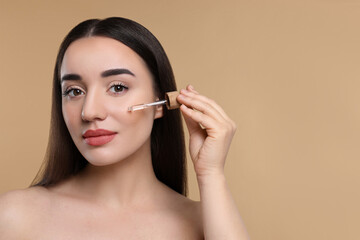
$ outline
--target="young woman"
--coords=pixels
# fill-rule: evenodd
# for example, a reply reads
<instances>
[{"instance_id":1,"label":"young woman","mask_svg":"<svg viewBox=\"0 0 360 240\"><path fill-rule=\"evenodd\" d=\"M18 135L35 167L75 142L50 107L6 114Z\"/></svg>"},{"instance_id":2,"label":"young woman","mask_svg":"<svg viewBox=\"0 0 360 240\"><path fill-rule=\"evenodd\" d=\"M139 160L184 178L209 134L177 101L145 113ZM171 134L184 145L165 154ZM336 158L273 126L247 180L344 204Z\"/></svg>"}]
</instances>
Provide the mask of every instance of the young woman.
<instances>
[{"instance_id":1,"label":"young woman","mask_svg":"<svg viewBox=\"0 0 360 240\"><path fill-rule=\"evenodd\" d=\"M181 90L177 100L181 105L180 109L168 110L163 106L149 108L139 111L131 112L127 109L135 104L152 102L164 98L166 92L177 90L173 73L167 57L159 42L147 29L135 22L122 18L109 18L104 20L87 20L72 29L63 41L57 57L54 75L50 137L45 164L30 188L7 193L0 196L0 239L196 239L247 239L247 234L224 177L224 162L236 127L223 110L212 100L200 94L191 86ZM186 177L184 140L181 122L181 112L186 122L190 138L189 149L196 173L202 201L194 202L186 198Z\"/></svg>"}]
</instances>

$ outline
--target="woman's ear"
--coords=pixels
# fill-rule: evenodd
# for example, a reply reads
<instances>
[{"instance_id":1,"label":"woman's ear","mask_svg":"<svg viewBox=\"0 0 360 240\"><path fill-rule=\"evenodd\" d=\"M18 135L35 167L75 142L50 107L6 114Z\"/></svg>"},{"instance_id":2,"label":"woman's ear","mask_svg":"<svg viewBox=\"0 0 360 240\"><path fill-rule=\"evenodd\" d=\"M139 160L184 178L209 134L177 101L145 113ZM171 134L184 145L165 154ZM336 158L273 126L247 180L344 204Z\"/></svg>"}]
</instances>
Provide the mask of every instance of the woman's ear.
<instances>
[{"instance_id":1,"label":"woman's ear","mask_svg":"<svg viewBox=\"0 0 360 240\"><path fill-rule=\"evenodd\" d=\"M157 105L156 107L155 105L155 110L154 119L162 118L164 113L163 109L164 107L164 105ZM159 98L157 98L156 101L159 101Z\"/></svg>"},{"instance_id":2,"label":"woman's ear","mask_svg":"<svg viewBox=\"0 0 360 240\"><path fill-rule=\"evenodd\" d=\"M154 119L157 119L163 117L163 105L159 106L156 106Z\"/></svg>"}]
</instances>

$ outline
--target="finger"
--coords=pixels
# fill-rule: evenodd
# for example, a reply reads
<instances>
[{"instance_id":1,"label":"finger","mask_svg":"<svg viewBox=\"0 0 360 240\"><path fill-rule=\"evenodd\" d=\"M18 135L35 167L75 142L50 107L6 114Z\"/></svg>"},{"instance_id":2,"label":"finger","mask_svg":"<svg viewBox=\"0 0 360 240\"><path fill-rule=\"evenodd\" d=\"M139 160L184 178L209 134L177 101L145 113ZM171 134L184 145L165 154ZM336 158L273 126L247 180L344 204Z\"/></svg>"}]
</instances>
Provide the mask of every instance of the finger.
<instances>
[{"instance_id":1,"label":"finger","mask_svg":"<svg viewBox=\"0 0 360 240\"><path fill-rule=\"evenodd\" d=\"M213 129L217 129L218 123L217 121L203 113L198 111L196 111L190 108L185 105L181 105L181 107L180 108L184 116L184 118L187 117L191 119L193 121L186 120L190 123L190 127L193 131L197 131L201 129L202 125L208 132Z\"/></svg>"},{"instance_id":2,"label":"finger","mask_svg":"<svg viewBox=\"0 0 360 240\"><path fill-rule=\"evenodd\" d=\"M219 105L213 100L207 97L200 94L196 94L188 93L195 98L196 98L204 102L205 102L210 105L214 108L220 113L223 118L229 120L229 118L228 116L220 105Z\"/></svg>"},{"instance_id":3,"label":"finger","mask_svg":"<svg viewBox=\"0 0 360 240\"><path fill-rule=\"evenodd\" d=\"M191 84L189 84L186 89L189 91L190 91L194 93L199 94L199 92L197 92Z\"/></svg>"},{"instance_id":4,"label":"finger","mask_svg":"<svg viewBox=\"0 0 360 240\"><path fill-rule=\"evenodd\" d=\"M208 101L204 101L204 99L199 97L201 96L190 92L186 90L181 90L180 93L181 93L178 97L179 102L191 108L201 112L217 120L218 121L223 121L225 120L221 113Z\"/></svg>"},{"instance_id":5,"label":"finger","mask_svg":"<svg viewBox=\"0 0 360 240\"><path fill-rule=\"evenodd\" d=\"M193 86L189 84L186 89L190 92L195 93L193 94L198 95L199 99L200 99L205 102L206 102L210 105L211 105L222 115L224 119L230 120L230 119L221 106L219 105L213 100L204 96L199 94L200 93L196 91Z\"/></svg>"},{"instance_id":6,"label":"finger","mask_svg":"<svg viewBox=\"0 0 360 240\"><path fill-rule=\"evenodd\" d=\"M183 116L185 121L190 134L192 134L200 131L203 132L205 131L198 122L194 121L189 115L189 114L185 112L187 111L186 108L187 108L184 104L182 108L181 106L180 109L183 113Z\"/></svg>"}]
</instances>

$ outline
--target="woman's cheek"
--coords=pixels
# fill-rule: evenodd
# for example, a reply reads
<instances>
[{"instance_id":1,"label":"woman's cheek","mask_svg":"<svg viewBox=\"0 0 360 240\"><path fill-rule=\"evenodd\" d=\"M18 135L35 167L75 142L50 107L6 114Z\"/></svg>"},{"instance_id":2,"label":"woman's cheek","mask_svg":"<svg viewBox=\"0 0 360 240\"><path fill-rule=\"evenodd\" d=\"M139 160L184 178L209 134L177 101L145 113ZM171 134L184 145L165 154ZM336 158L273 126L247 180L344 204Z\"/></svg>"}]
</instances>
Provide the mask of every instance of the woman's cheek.
<instances>
[{"instance_id":1,"label":"woman's cheek","mask_svg":"<svg viewBox=\"0 0 360 240\"><path fill-rule=\"evenodd\" d=\"M127 112L125 117L126 121L126 126L125 126L129 131L130 129L129 141L138 141L143 142L150 138L154 120L154 110L151 108L133 112Z\"/></svg>"},{"instance_id":2,"label":"woman's cheek","mask_svg":"<svg viewBox=\"0 0 360 240\"><path fill-rule=\"evenodd\" d=\"M69 131L72 133L72 130L80 126L76 126L79 121L81 121L81 113L79 114L76 106L71 105L66 103L63 103L63 110L62 108L63 116L64 120Z\"/></svg>"},{"instance_id":3,"label":"woman's cheek","mask_svg":"<svg viewBox=\"0 0 360 240\"><path fill-rule=\"evenodd\" d=\"M152 111L147 111L151 109L145 109L147 110L143 110L136 112L126 112L126 116L122 119L125 119L126 121L126 125L129 127L137 128L135 129L139 132L149 132L149 128L151 132L154 119L153 120L153 115Z\"/></svg>"}]
</instances>

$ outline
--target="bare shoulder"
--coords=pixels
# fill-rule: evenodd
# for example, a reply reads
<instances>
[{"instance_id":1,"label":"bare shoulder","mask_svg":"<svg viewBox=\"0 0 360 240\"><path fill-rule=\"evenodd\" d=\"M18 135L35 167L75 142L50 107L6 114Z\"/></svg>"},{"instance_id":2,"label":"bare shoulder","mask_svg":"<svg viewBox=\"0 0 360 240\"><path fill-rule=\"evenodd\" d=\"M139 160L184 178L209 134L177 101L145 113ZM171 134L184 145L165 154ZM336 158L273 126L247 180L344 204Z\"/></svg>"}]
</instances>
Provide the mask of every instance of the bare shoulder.
<instances>
[{"instance_id":1,"label":"bare shoulder","mask_svg":"<svg viewBox=\"0 0 360 240\"><path fill-rule=\"evenodd\" d=\"M186 215L191 219L198 222L201 222L201 202L192 200L184 196L179 194L176 200L174 201L178 207L177 208L181 213Z\"/></svg>"},{"instance_id":2,"label":"bare shoulder","mask_svg":"<svg viewBox=\"0 0 360 240\"><path fill-rule=\"evenodd\" d=\"M0 195L0 233L1 239L21 239L21 233L29 231L32 224L35 220L37 216L41 215L40 213L45 209L47 200L46 195L46 189L39 187L33 187L31 188L18 190L14 190Z\"/></svg>"},{"instance_id":3,"label":"bare shoulder","mask_svg":"<svg viewBox=\"0 0 360 240\"><path fill-rule=\"evenodd\" d=\"M202 235L203 231L202 218L201 206L201 202L197 201L194 201L188 198L184 197L183 198L185 199L180 200L179 207L178 211L179 210L184 217L184 221L185 219L189 224L186 225L195 230Z\"/></svg>"},{"instance_id":4,"label":"bare shoulder","mask_svg":"<svg viewBox=\"0 0 360 240\"><path fill-rule=\"evenodd\" d=\"M174 221L173 222L176 226L181 228L181 232L189 235L183 237L182 239L203 239L202 213L201 212L201 202L192 200L172 190L168 194L168 200L167 209L169 209L174 217Z\"/></svg>"},{"instance_id":5,"label":"bare shoulder","mask_svg":"<svg viewBox=\"0 0 360 240\"><path fill-rule=\"evenodd\" d=\"M12 210L16 210L17 209L21 210L38 205L42 204L47 200L49 195L48 190L42 187L33 187L29 188L10 191L0 195L0 207L1 213L4 211Z\"/></svg>"}]
</instances>

